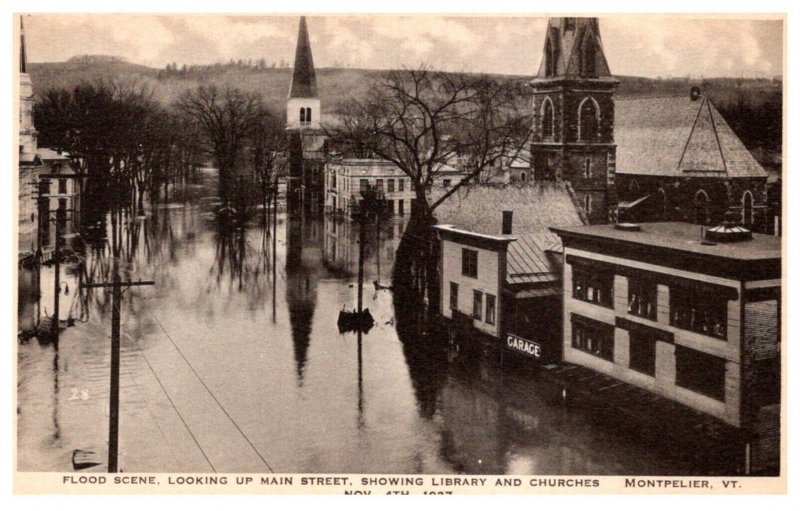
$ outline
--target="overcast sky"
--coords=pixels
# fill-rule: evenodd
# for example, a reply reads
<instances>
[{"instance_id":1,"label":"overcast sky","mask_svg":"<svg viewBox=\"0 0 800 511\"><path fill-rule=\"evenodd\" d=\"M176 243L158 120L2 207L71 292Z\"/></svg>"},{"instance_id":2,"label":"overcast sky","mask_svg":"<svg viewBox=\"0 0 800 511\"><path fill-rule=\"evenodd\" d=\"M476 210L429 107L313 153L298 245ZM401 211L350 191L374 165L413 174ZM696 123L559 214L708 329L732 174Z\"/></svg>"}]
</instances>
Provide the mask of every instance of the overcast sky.
<instances>
[{"instance_id":1,"label":"overcast sky","mask_svg":"<svg viewBox=\"0 0 800 511\"><path fill-rule=\"evenodd\" d=\"M318 68L343 66L381 69L418 66L421 62L445 70L531 75L538 71L544 40L545 18L512 16L496 17L399 16L386 14L373 16L307 16L315 64ZM135 63L161 67L171 62L193 64L226 62L230 59L266 59L267 63L292 62L296 41L298 18L282 16L225 16L217 14L169 15L118 14L112 15L66 15L34 14L25 16L26 45L30 62L64 61L74 55L91 54L117 55ZM780 20L759 20L738 18L700 19L674 15L617 15L600 18L601 36L612 72L617 75L714 77L721 76L748 77L781 75L783 26Z\"/></svg>"}]
</instances>

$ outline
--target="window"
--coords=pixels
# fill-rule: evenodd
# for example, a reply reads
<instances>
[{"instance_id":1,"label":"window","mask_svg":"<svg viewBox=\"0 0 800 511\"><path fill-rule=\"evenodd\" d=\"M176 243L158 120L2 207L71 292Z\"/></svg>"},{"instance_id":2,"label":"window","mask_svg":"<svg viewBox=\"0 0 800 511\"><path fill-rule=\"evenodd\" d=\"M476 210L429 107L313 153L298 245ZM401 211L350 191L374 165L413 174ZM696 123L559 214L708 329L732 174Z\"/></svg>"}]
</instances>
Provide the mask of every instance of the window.
<instances>
[{"instance_id":1,"label":"window","mask_svg":"<svg viewBox=\"0 0 800 511\"><path fill-rule=\"evenodd\" d=\"M613 326L604 324L579 317L574 316L572 327L572 347L607 360L613 361L614 340L613 335Z\"/></svg>"},{"instance_id":2,"label":"window","mask_svg":"<svg viewBox=\"0 0 800 511\"><path fill-rule=\"evenodd\" d=\"M579 106L578 141L592 141L597 139L599 124L599 107L594 99L590 97L586 97Z\"/></svg>"},{"instance_id":3,"label":"window","mask_svg":"<svg viewBox=\"0 0 800 511\"><path fill-rule=\"evenodd\" d=\"M398 180L398 191L404 191L404 187L405 179L402 178Z\"/></svg>"},{"instance_id":4,"label":"window","mask_svg":"<svg viewBox=\"0 0 800 511\"><path fill-rule=\"evenodd\" d=\"M553 137L554 133L554 108L552 102L549 97L546 97L543 103L542 120L542 133L543 137L548 138Z\"/></svg>"},{"instance_id":5,"label":"window","mask_svg":"<svg viewBox=\"0 0 800 511\"><path fill-rule=\"evenodd\" d=\"M386 200L386 211L389 215L393 215L394 213L394 200Z\"/></svg>"},{"instance_id":6,"label":"window","mask_svg":"<svg viewBox=\"0 0 800 511\"><path fill-rule=\"evenodd\" d=\"M451 185L451 180L449 179L445 179L442 181L444 189L445 188L447 188L449 189Z\"/></svg>"},{"instance_id":7,"label":"window","mask_svg":"<svg viewBox=\"0 0 800 511\"><path fill-rule=\"evenodd\" d=\"M670 324L679 328L696 332L722 339L726 339L727 311L727 299L708 293L697 292L696 290L681 289L672 287L670 291Z\"/></svg>"},{"instance_id":8,"label":"window","mask_svg":"<svg viewBox=\"0 0 800 511\"><path fill-rule=\"evenodd\" d=\"M462 275L473 278L477 278L478 262L478 251L464 248L462 250Z\"/></svg>"},{"instance_id":9,"label":"window","mask_svg":"<svg viewBox=\"0 0 800 511\"><path fill-rule=\"evenodd\" d=\"M482 319L483 299L483 293L479 291L473 291L473 318L480 320Z\"/></svg>"},{"instance_id":10,"label":"window","mask_svg":"<svg viewBox=\"0 0 800 511\"><path fill-rule=\"evenodd\" d=\"M746 226L752 225L753 221L753 198L752 194L749 190L744 193L742 200L742 224Z\"/></svg>"},{"instance_id":11,"label":"window","mask_svg":"<svg viewBox=\"0 0 800 511\"><path fill-rule=\"evenodd\" d=\"M608 307L612 306L613 273L605 272L592 272L582 269L576 268L573 273L573 297L580 300L602 305Z\"/></svg>"},{"instance_id":12,"label":"window","mask_svg":"<svg viewBox=\"0 0 800 511\"><path fill-rule=\"evenodd\" d=\"M520 180L523 182L525 182L527 177L525 172L523 170L520 175Z\"/></svg>"},{"instance_id":13,"label":"window","mask_svg":"<svg viewBox=\"0 0 800 511\"><path fill-rule=\"evenodd\" d=\"M59 179L58 189L58 193L61 194L67 194L67 181L64 177Z\"/></svg>"},{"instance_id":14,"label":"window","mask_svg":"<svg viewBox=\"0 0 800 511\"><path fill-rule=\"evenodd\" d=\"M695 195L695 199L694 203L695 207L695 223L701 225L707 225L710 223L709 208L709 200L708 196L704 190L699 190Z\"/></svg>"},{"instance_id":15,"label":"window","mask_svg":"<svg viewBox=\"0 0 800 511\"><path fill-rule=\"evenodd\" d=\"M300 121L301 123L305 123L306 121L306 115L305 108L300 108Z\"/></svg>"},{"instance_id":16,"label":"window","mask_svg":"<svg viewBox=\"0 0 800 511\"><path fill-rule=\"evenodd\" d=\"M458 310L458 301L459 285L454 282L450 282L450 310Z\"/></svg>"},{"instance_id":17,"label":"window","mask_svg":"<svg viewBox=\"0 0 800 511\"><path fill-rule=\"evenodd\" d=\"M369 184L367 179L360 179L359 184L359 191L364 192L369 188Z\"/></svg>"},{"instance_id":18,"label":"window","mask_svg":"<svg viewBox=\"0 0 800 511\"><path fill-rule=\"evenodd\" d=\"M306 108L306 122L309 123L312 121L312 109L310 108Z\"/></svg>"},{"instance_id":19,"label":"window","mask_svg":"<svg viewBox=\"0 0 800 511\"><path fill-rule=\"evenodd\" d=\"M655 359L656 353L655 348L656 344L656 340L642 332L636 331L630 331L630 346L629 350L630 358L629 365L631 369L651 376L655 376Z\"/></svg>"},{"instance_id":20,"label":"window","mask_svg":"<svg viewBox=\"0 0 800 511\"><path fill-rule=\"evenodd\" d=\"M486 298L486 309L485 322L488 324L493 325L495 324L496 308L496 297L487 293Z\"/></svg>"},{"instance_id":21,"label":"window","mask_svg":"<svg viewBox=\"0 0 800 511\"><path fill-rule=\"evenodd\" d=\"M628 278L628 313L641 317L653 320L656 320L657 292L657 284L654 282L649 282L642 279L634 278Z\"/></svg>"},{"instance_id":22,"label":"window","mask_svg":"<svg viewBox=\"0 0 800 511\"><path fill-rule=\"evenodd\" d=\"M584 197L584 210L587 215L591 214L592 210L592 200L590 195L586 194Z\"/></svg>"},{"instance_id":23,"label":"window","mask_svg":"<svg viewBox=\"0 0 800 511\"><path fill-rule=\"evenodd\" d=\"M591 164L592 166L591 158L586 157L584 164L584 178L588 178L587 179L591 177Z\"/></svg>"},{"instance_id":24,"label":"window","mask_svg":"<svg viewBox=\"0 0 800 511\"><path fill-rule=\"evenodd\" d=\"M381 179L377 179L376 182L376 189L379 191L383 191L383 180Z\"/></svg>"},{"instance_id":25,"label":"window","mask_svg":"<svg viewBox=\"0 0 800 511\"><path fill-rule=\"evenodd\" d=\"M725 360L721 358L681 346L675 346L676 374L676 385L721 401L725 401Z\"/></svg>"},{"instance_id":26,"label":"window","mask_svg":"<svg viewBox=\"0 0 800 511\"><path fill-rule=\"evenodd\" d=\"M393 179L388 179L387 182L388 192L391 193L395 191L395 180Z\"/></svg>"},{"instance_id":27,"label":"window","mask_svg":"<svg viewBox=\"0 0 800 511\"><path fill-rule=\"evenodd\" d=\"M399 199L398 202L398 215L400 216L404 216L404 201L403 199Z\"/></svg>"}]
</instances>

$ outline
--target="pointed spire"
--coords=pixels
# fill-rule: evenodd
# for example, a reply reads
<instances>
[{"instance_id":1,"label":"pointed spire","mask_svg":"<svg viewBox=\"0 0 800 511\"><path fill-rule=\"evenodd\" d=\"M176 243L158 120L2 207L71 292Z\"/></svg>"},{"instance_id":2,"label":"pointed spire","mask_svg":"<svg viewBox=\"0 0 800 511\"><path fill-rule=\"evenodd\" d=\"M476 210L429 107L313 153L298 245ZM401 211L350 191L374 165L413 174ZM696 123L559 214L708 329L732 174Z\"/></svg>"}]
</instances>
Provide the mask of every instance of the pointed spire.
<instances>
[{"instance_id":1,"label":"pointed spire","mask_svg":"<svg viewBox=\"0 0 800 511\"><path fill-rule=\"evenodd\" d=\"M557 17L549 19L545 39L545 43L542 61L537 78L569 77L580 78L608 78L612 77L604 52L600 35L598 18Z\"/></svg>"},{"instance_id":2,"label":"pointed spire","mask_svg":"<svg viewBox=\"0 0 800 511\"><path fill-rule=\"evenodd\" d=\"M305 17L303 15L300 20L293 74L289 96L291 98L313 98L318 97L318 93L314 65Z\"/></svg>"},{"instance_id":3,"label":"pointed spire","mask_svg":"<svg viewBox=\"0 0 800 511\"><path fill-rule=\"evenodd\" d=\"M20 73L27 73L27 60L25 44L24 29L23 19L21 15L20 20L20 70L19 68Z\"/></svg>"}]
</instances>

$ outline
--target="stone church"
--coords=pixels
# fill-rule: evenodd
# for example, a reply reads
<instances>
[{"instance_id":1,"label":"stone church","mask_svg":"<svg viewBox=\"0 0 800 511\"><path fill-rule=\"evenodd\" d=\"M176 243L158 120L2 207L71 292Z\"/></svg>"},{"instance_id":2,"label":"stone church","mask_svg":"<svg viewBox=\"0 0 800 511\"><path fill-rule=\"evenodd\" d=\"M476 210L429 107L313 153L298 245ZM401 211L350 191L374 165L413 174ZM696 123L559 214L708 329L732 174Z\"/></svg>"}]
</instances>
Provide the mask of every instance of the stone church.
<instances>
[{"instance_id":1,"label":"stone church","mask_svg":"<svg viewBox=\"0 0 800 511\"><path fill-rule=\"evenodd\" d=\"M549 19L540 70L530 84L533 91L533 113L532 171L536 180L567 181L590 222L683 220L705 225L717 225L728 211L735 212L741 223L761 232L772 232L767 212L767 174L701 90L694 88L677 97L614 98L619 82L612 75L603 48L598 20L594 18L564 18Z\"/></svg>"}]
</instances>

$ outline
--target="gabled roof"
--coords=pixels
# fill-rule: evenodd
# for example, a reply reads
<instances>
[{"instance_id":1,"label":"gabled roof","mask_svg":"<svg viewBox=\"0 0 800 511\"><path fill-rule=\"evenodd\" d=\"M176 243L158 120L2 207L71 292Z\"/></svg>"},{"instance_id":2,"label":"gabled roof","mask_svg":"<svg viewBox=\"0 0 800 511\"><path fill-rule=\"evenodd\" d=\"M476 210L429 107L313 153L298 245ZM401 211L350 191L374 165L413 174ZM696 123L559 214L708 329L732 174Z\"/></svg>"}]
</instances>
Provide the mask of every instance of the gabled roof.
<instances>
[{"instance_id":1,"label":"gabled roof","mask_svg":"<svg viewBox=\"0 0 800 511\"><path fill-rule=\"evenodd\" d=\"M530 182L523 185L478 185L464 186L437 207L434 214L440 224L451 224L461 229L486 234L500 234L502 230L502 210L513 210L513 233L548 233L551 226L571 226L584 225L579 213L564 184L553 182Z\"/></svg>"},{"instance_id":2,"label":"gabled roof","mask_svg":"<svg viewBox=\"0 0 800 511\"><path fill-rule=\"evenodd\" d=\"M43 148L39 147L41 148L37 148L36 154L43 160L48 161L68 161L69 157L67 153L60 152L47 148Z\"/></svg>"},{"instance_id":3,"label":"gabled roof","mask_svg":"<svg viewBox=\"0 0 800 511\"><path fill-rule=\"evenodd\" d=\"M312 54L306 21L304 15L300 20L293 72L289 95L290 98L314 98L318 97L318 92Z\"/></svg>"},{"instance_id":4,"label":"gabled roof","mask_svg":"<svg viewBox=\"0 0 800 511\"><path fill-rule=\"evenodd\" d=\"M613 78L605 55L599 29L598 18L562 17L549 18L543 51L543 57L536 78L573 77L581 77L581 53L582 45L587 42L596 44L595 74L592 78ZM555 53L555 73L548 76L547 69L547 57L548 41Z\"/></svg>"},{"instance_id":5,"label":"gabled roof","mask_svg":"<svg viewBox=\"0 0 800 511\"><path fill-rule=\"evenodd\" d=\"M766 173L710 101L703 97L693 101L688 95L679 97L621 99L615 100L615 133L617 173L670 176L739 177L766 177Z\"/></svg>"}]
</instances>

